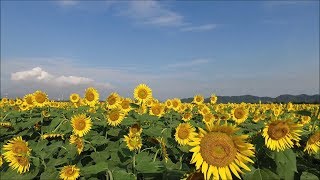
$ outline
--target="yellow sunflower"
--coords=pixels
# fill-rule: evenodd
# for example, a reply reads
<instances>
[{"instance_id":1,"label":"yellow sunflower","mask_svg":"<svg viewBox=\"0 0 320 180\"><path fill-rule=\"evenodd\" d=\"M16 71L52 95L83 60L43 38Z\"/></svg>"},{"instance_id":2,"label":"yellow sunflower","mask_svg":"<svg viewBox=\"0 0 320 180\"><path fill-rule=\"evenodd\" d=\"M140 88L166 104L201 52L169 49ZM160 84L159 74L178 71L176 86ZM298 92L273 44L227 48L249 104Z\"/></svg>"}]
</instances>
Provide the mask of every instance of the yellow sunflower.
<instances>
[{"instance_id":1,"label":"yellow sunflower","mask_svg":"<svg viewBox=\"0 0 320 180\"><path fill-rule=\"evenodd\" d=\"M129 132L129 136L133 136L140 135L142 133L142 129L140 125L136 124L134 124L130 127Z\"/></svg>"},{"instance_id":2,"label":"yellow sunflower","mask_svg":"<svg viewBox=\"0 0 320 180\"><path fill-rule=\"evenodd\" d=\"M67 165L69 166L64 166L60 172L60 178L64 180L76 180L80 175L80 169L74 165Z\"/></svg>"},{"instance_id":3,"label":"yellow sunflower","mask_svg":"<svg viewBox=\"0 0 320 180\"><path fill-rule=\"evenodd\" d=\"M211 104L215 104L216 103L218 98L217 97L215 94L212 94L210 98L210 102Z\"/></svg>"},{"instance_id":4,"label":"yellow sunflower","mask_svg":"<svg viewBox=\"0 0 320 180\"><path fill-rule=\"evenodd\" d=\"M139 84L134 90L134 98L140 102L143 101L147 101L147 100L152 98L152 92L151 87L150 89L147 85L143 84Z\"/></svg>"},{"instance_id":5,"label":"yellow sunflower","mask_svg":"<svg viewBox=\"0 0 320 180\"><path fill-rule=\"evenodd\" d=\"M33 102L37 107L41 107L45 106L48 101L48 99L47 94L41 91L37 91L33 93Z\"/></svg>"},{"instance_id":6,"label":"yellow sunflower","mask_svg":"<svg viewBox=\"0 0 320 180\"><path fill-rule=\"evenodd\" d=\"M50 113L48 111L44 110L41 112L42 116L47 118L50 117Z\"/></svg>"},{"instance_id":7,"label":"yellow sunflower","mask_svg":"<svg viewBox=\"0 0 320 180\"><path fill-rule=\"evenodd\" d=\"M231 113L234 121L238 124L240 124L244 122L248 117L248 111L245 107L241 106L239 107L237 107L231 110L233 111Z\"/></svg>"},{"instance_id":8,"label":"yellow sunflower","mask_svg":"<svg viewBox=\"0 0 320 180\"><path fill-rule=\"evenodd\" d=\"M15 103L17 104L15 105L21 105L23 101L21 99L17 98Z\"/></svg>"},{"instance_id":9,"label":"yellow sunflower","mask_svg":"<svg viewBox=\"0 0 320 180\"><path fill-rule=\"evenodd\" d=\"M140 135L132 136L130 136L124 135L124 139L125 137L124 142L125 140L126 144L130 151L139 150L142 146L142 140Z\"/></svg>"},{"instance_id":10,"label":"yellow sunflower","mask_svg":"<svg viewBox=\"0 0 320 180\"><path fill-rule=\"evenodd\" d=\"M83 138L80 137L76 135L71 135L70 138L70 144L75 144L77 148L78 154L82 154L81 153L83 150L84 146L84 142Z\"/></svg>"},{"instance_id":11,"label":"yellow sunflower","mask_svg":"<svg viewBox=\"0 0 320 180\"><path fill-rule=\"evenodd\" d=\"M172 104L172 108L176 111L178 111L181 104L181 100L177 98L175 98L171 100Z\"/></svg>"},{"instance_id":12,"label":"yellow sunflower","mask_svg":"<svg viewBox=\"0 0 320 180\"><path fill-rule=\"evenodd\" d=\"M16 155L19 156L29 156L31 151L31 150L28 146L28 142L24 141L21 136L14 138L7 143L8 144L3 145L3 150L5 151L7 151L3 154L6 160Z\"/></svg>"},{"instance_id":13,"label":"yellow sunflower","mask_svg":"<svg viewBox=\"0 0 320 180\"><path fill-rule=\"evenodd\" d=\"M120 104L121 107L123 111L128 112L131 110L131 105L130 107L131 99L129 98L126 98L122 99L122 100Z\"/></svg>"},{"instance_id":14,"label":"yellow sunflower","mask_svg":"<svg viewBox=\"0 0 320 180\"><path fill-rule=\"evenodd\" d=\"M19 106L20 110L24 111L28 110L30 106L25 102L24 102Z\"/></svg>"},{"instance_id":15,"label":"yellow sunflower","mask_svg":"<svg viewBox=\"0 0 320 180\"><path fill-rule=\"evenodd\" d=\"M0 168L3 164L3 158L1 157L3 157L0 153Z\"/></svg>"},{"instance_id":16,"label":"yellow sunflower","mask_svg":"<svg viewBox=\"0 0 320 180\"><path fill-rule=\"evenodd\" d=\"M114 92L112 93L107 97L106 102L107 104L105 105L109 108L114 108L118 106L119 103L120 105L121 99L118 93Z\"/></svg>"},{"instance_id":17,"label":"yellow sunflower","mask_svg":"<svg viewBox=\"0 0 320 180\"><path fill-rule=\"evenodd\" d=\"M136 112L141 115L147 113L148 107L146 105L142 104L139 108L135 109Z\"/></svg>"},{"instance_id":18,"label":"yellow sunflower","mask_svg":"<svg viewBox=\"0 0 320 180\"><path fill-rule=\"evenodd\" d=\"M186 145L196 136L195 129L193 126L188 123L180 123L176 129L175 136L175 140L181 145Z\"/></svg>"},{"instance_id":19,"label":"yellow sunflower","mask_svg":"<svg viewBox=\"0 0 320 180\"><path fill-rule=\"evenodd\" d=\"M74 115L71 119L71 126L72 124L74 134L79 136L80 137L84 136L86 134L90 131L92 124L91 119L90 117L86 117L86 114L77 114L79 115Z\"/></svg>"},{"instance_id":20,"label":"yellow sunflower","mask_svg":"<svg viewBox=\"0 0 320 180\"><path fill-rule=\"evenodd\" d=\"M302 116L301 118L301 122L300 120L301 124L303 124L304 125L309 123L311 121L311 117L309 116Z\"/></svg>"},{"instance_id":21,"label":"yellow sunflower","mask_svg":"<svg viewBox=\"0 0 320 180\"><path fill-rule=\"evenodd\" d=\"M9 100L9 105L12 106L14 106L16 104L14 100L12 99Z\"/></svg>"},{"instance_id":22,"label":"yellow sunflower","mask_svg":"<svg viewBox=\"0 0 320 180\"><path fill-rule=\"evenodd\" d=\"M184 112L182 115L182 120L187 122L187 121L191 120L191 119L193 115L191 112Z\"/></svg>"},{"instance_id":23,"label":"yellow sunflower","mask_svg":"<svg viewBox=\"0 0 320 180\"><path fill-rule=\"evenodd\" d=\"M254 146L245 140L249 137L246 135L234 135L238 130L235 126L223 125L217 125L213 126L208 124L206 125L207 131L199 128L199 135L190 142L189 145L194 147L189 151L194 153L193 154L190 164L195 163L196 169L201 171L204 175L204 179L210 179L213 174L213 179L231 179L232 179L232 173L241 180L239 173L244 173L240 168L241 167L250 172L250 168L245 164L249 162L254 163L250 158L254 156Z\"/></svg>"},{"instance_id":24,"label":"yellow sunflower","mask_svg":"<svg viewBox=\"0 0 320 180\"><path fill-rule=\"evenodd\" d=\"M116 108L109 110L107 113L107 118L106 116L107 122L108 124L112 126L116 126L120 124L124 118L125 116L124 112L119 109L120 108Z\"/></svg>"},{"instance_id":25,"label":"yellow sunflower","mask_svg":"<svg viewBox=\"0 0 320 180\"><path fill-rule=\"evenodd\" d=\"M309 155L310 154L315 154L319 151L320 147L320 131L317 132L310 136L310 138L308 140L305 148L304 151L307 151Z\"/></svg>"},{"instance_id":26,"label":"yellow sunflower","mask_svg":"<svg viewBox=\"0 0 320 180\"><path fill-rule=\"evenodd\" d=\"M272 150L281 151L282 151L288 148L292 148L294 144L299 142L301 133L302 131L302 125L294 122L290 119L286 120L275 120L268 123L263 130L262 135L265 139L265 143L268 148Z\"/></svg>"},{"instance_id":27,"label":"yellow sunflower","mask_svg":"<svg viewBox=\"0 0 320 180\"><path fill-rule=\"evenodd\" d=\"M207 123L211 123L209 124L213 123L213 122L215 118L213 114L212 113L208 113L204 115L203 116L203 122Z\"/></svg>"},{"instance_id":28,"label":"yellow sunflower","mask_svg":"<svg viewBox=\"0 0 320 180\"><path fill-rule=\"evenodd\" d=\"M12 124L9 122L0 122L0 126L3 127L8 128L12 128Z\"/></svg>"},{"instance_id":29,"label":"yellow sunflower","mask_svg":"<svg viewBox=\"0 0 320 180\"><path fill-rule=\"evenodd\" d=\"M200 106L198 110L199 113L203 116L209 113L211 113L211 111L209 107L205 105L201 106Z\"/></svg>"},{"instance_id":30,"label":"yellow sunflower","mask_svg":"<svg viewBox=\"0 0 320 180\"><path fill-rule=\"evenodd\" d=\"M167 109L171 109L172 107L172 101L169 99L168 98L165 102L165 106Z\"/></svg>"},{"instance_id":31,"label":"yellow sunflower","mask_svg":"<svg viewBox=\"0 0 320 180\"><path fill-rule=\"evenodd\" d=\"M69 98L71 99L69 100L73 103L78 103L80 99L80 95L76 93L72 93Z\"/></svg>"},{"instance_id":32,"label":"yellow sunflower","mask_svg":"<svg viewBox=\"0 0 320 180\"><path fill-rule=\"evenodd\" d=\"M25 95L23 99L24 99L24 103L25 102L31 107L35 106L34 105L33 98L33 94L28 94L26 95Z\"/></svg>"},{"instance_id":33,"label":"yellow sunflower","mask_svg":"<svg viewBox=\"0 0 320 180\"><path fill-rule=\"evenodd\" d=\"M22 156L15 155L11 156L10 156L9 160L8 158L9 165L13 170L17 169L17 172L21 174L29 171L30 165L29 160L26 156Z\"/></svg>"},{"instance_id":34,"label":"yellow sunflower","mask_svg":"<svg viewBox=\"0 0 320 180\"><path fill-rule=\"evenodd\" d=\"M164 114L164 107L163 105L159 103L156 103L152 105L149 112L151 116L152 115L160 117Z\"/></svg>"},{"instance_id":35,"label":"yellow sunflower","mask_svg":"<svg viewBox=\"0 0 320 180\"><path fill-rule=\"evenodd\" d=\"M84 99L86 104L90 106L95 106L95 104L97 104L99 100L99 95L98 91L94 88L92 87L90 87L86 89Z\"/></svg>"},{"instance_id":36,"label":"yellow sunflower","mask_svg":"<svg viewBox=\"0 0 320 180\"><path fill-rule=\"evenodd\" d=\"M195 95L193 101L193 103L198 104L198 105L203 103L204 101L204 97L201 95Z\"/></svg>"}]
</instances>

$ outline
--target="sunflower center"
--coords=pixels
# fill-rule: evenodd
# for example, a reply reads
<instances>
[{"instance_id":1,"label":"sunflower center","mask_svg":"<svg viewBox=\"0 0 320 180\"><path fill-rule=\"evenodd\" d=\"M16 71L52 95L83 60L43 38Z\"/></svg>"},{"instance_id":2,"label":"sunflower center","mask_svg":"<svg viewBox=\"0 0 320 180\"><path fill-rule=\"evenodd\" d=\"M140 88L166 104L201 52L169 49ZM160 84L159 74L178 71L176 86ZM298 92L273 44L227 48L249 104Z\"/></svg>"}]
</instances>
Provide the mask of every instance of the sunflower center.
<instances>
[{"instance_id":1,"label":"sunflower center","mask_svg":"<svg viewBox=\"0 0 320 180\"><path fill-rule=\"evenodd\" d=\"M181 126L178 132L178 137L181 139L187 139L189 136L190 132L188 128L184 126Z\"/></svg>"},{"instance_id":2,"label":"sunflower center","mask_svg":"<svg viewBox=\"0 0 320 180\"><path fill-rule=\"evenodd\" d=\"M79 120L75 123L75 127L77 130L81 130L85 129L86 125L86 124L85 120L79 119L81 120Z\"/></svg>"},{"instance_id":3,"label":"sunflower center","mask_svg":"<svg viewBox=\"0 0 320 180\"><path fill-rule=\"evenodd\" d=\"M89 101L93 101L94 99L94 94L92 92L88 92L86 95L86 99Z\"/></svg>"},{"instance_id":4,"label":"sunflower center","mask_svg":"<svg viewBox=\"0 0 320 180\"><path fill-rule=\"evenodd\" d=\"M234 116L238 119L242 119L244 117L244 113L242 109L240 108L236 108L234 114Z\"/></svg>"},{"instance_id":5,"label":"sunflower center","mask_svg":"<svg viewBox=\"0 0 320 180\"><path fill-rule=\"evenodd\" d=\"M35 98L38 103L41 103L45 102L45 96L41 94L37 94Z\"/></svg>"},{"instance_id":6,"label":"sunflower center","mask_svg":"<svg viewBox=\"0 0 320 180\"><path fill-rule=\"evenodd\" d=\"M20 154L24 154L27 153L28 149L25 143L22 142L18 142L14 144L12 149L14 153Z\"/></svg>"},{"instance_id":7,"label":"sunflower center","mask_svg":"<svg viewBox=\"0 0 320 180\"><path fill-rule=\"evenodd\" d=\"M72 96L73 101L74 100L77 100L77 96L73 95L75 96Z\"/></svg>"},{"instance_id":8,"label":"sunflower center","mask_svg":"<svg viewBox=\"0 0 320 180\"><path fill-rule=\"evenodd\" d=\"M152 108L152 110L153 114L157 115L160 114L160 110L159 107L156 107Z\"/></svg>"},{"instance_id":9,"label":"sunflower center","mask_svg":"<svg viewBox=\"0 0 320 180\"><path fill-rule=\"evenodd\" d=\"M204 116L204 120L207 122L210 122L213 117L213 115L211 114L207 114Z\"/></svg>"},{"instance_id":10,"label":"sunflower center","mask_svg":"<svg viewBox=\"0 0 320 180\"><path fill-rule=\"evenodd\" d=\"M138 97L142 99L146 99L148 94L147 90L143 89L140 89L138 92Z\"/></svg>"},{"instance_id":11,"label":"sunflower center","mask_svg":"<svg viewBox=\"0 0 320 180\"><path fill-rule=\"evenodd\" d=\"M201 102L202 99L199 97L197 97L196 100L197 102Z\"/></svg>"},{"instance_id":12,"label":"sunflower center","mask_svg":"<svg viewBox=\"0 0 320 180\"><path fill-rule=\"evenodd\" d=\"M27 166L28 164L28 159L25 157L24 157L20 156L22 157L18 156L16 158L18 162L21 166Z\"/></svg>"},{"instance_id":13,"label":"sunflower center","mask_svg":"<svg viewBox=\"0 0 320 180\"><path fill-rule=\"evenodd\" d=\"M268 134L271 138L271 139L278 140L286 136L290 131L289 127L286 122L274 122L269 125Z\"/></svg>"},{"instance_id":14,"label":"sunflower center","mask_svg":"<svg viewBox=\"0 0 320 180\"><path fill-rule=\"evenodd\" d=\"M236 154L237 150L234 145L233 141L230 136L224 133L218 132L211 132L211 133L204 135L205 136L201 139L200 146L200 152L204 160L205 161L210 165L216 166L219 167L224 167L228 165L232 162L234 161Z\"/></svg>"},{"instance_id":15,"label":"sunflower center","mask_svg":"<svg viewBox=\"0 0 320 180\"><path fill-rule=\"evenodd\" d=\"M116 98L112 96L108 98L108 104L112 105L115 104L116 100Z\"/></svg>"},{"instance_id":16,"label":"sunflower center","mask_svg":"<svg viewBox=\"0 0 320 180\"><path fill-rule=\"evenodd\" d=\"M123 101L121 105L123 109L128 109L130 107L129 102L125 101Z\"/></svg>"},{"instance_id":17,"label":"sunflower center","mask_svg":"<svg viewBox=\"0 0 320 180\"><path fill-rule=\"evenodd\" d=\"M309 140L310 144L313 144L318 142L319 140L320 142L320 133L315 133L317 134L312 135Z\"/></svg>"},{"instance_id":18,"label":"sunflower center","mask_svg":"<svg viewBox=\"0 0 320 180\"><path fill-rule=\"evenodd\" d=\"M69 167L66 171L66 175L68 176L72 176L75 172L72 167Z\"/></svg>"},{"instance_id":19,"label":"sunflower center","mask_svg":"<svg viewBox=\"0 0 320 180\"><path fill-rule=\"evenodd\" d=\"M178 102L175 101L172 103L173 107L178 107L179 103L178 105Z\"/></svg>"},{"instance_id":20,"label":"sunflower center","mask_svg":"<svg viewBox=\"0 0 320 180\"><path fill-rule=\"evenodd\" d=\"M112 121L117 121L119 119L120 115L118 112L111 112L109 115L109 119Z\"/></svg>"}]
</instances>

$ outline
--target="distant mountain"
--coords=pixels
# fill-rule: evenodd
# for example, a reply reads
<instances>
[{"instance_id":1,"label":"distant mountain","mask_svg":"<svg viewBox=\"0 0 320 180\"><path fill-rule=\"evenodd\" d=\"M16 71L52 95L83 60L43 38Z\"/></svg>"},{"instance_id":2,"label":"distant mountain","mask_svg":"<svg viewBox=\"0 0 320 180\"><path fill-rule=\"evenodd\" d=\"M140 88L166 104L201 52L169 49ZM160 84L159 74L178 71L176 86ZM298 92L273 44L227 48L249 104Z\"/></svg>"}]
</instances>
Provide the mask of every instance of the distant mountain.
<instances>
[{"instance_id":1,"label":"distant mountain","mask_svg":"<svg viewBox=\"0 0 320 180\"><path fill-rule=\"evenodd\" d=\"M286 103L290 102L295 103L307 103L320 104L320 96L319 94L315 95L308 95L304 94L298 95L294 95L284 94L286 95L281 95L275 98L267 97L261 97L249 95L235 96L218 96L217 95L218 99L217 103L229 103L227 102L234 103L239 103L243 102L248 103L259 103L260 100L262 104L263 103ZM184 98L186 99L181 99L182 102L192 102L193 98ZM209 98L205 98L205 102L210 102Z\"/></svg>"}]
</instances>

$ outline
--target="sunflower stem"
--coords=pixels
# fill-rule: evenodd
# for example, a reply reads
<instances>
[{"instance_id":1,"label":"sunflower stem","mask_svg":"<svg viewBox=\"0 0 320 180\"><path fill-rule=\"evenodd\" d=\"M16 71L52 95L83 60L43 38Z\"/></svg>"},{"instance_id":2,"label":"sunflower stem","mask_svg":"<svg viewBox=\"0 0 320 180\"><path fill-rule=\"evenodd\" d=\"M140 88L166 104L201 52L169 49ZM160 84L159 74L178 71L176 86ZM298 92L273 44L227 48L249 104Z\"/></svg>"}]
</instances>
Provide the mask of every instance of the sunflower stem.
<instances>
[{"instance_id":1,"label":"sunflower stem","mask_svg":"<svg viewBox=\"0 0 320 180\"><path fill-rule=\"evenodd\" d=\"M160 150L161 149L158 149L155 154L153 160L153 162L155 162L157 155Z\"/></svg>"},{"instance_id":2,"label":"sunflower stem","mask_svg":"<svg viewBox=\"0 0 320 180\"><path fill-rule=\"evenodd\" d=\"M134 152L132 159L133 173L134 174L136 175L135 162L136 164L136 157L135 159L136 152Z\"/></svg>"},{"instance_id":3,"label":"sunflower stem","mask_svg":"<svg viewBox=\"0 0 320 180\"><path fill-rule=\"evenodd\" d=\"M96 152L96 148L94 147L90 141L85 140L83 141L87 143L93 148L94 152Z\"/></svg>"},{"instance_id":4,"label":"sunflower stem","mask_svg":"<svg viewBox=\"0 0 320 180\"><path fill-rule=\"evenodd\" d=\"M66 120L62 120L59 124L52 132L53 134L65 121L66 123Z\"/></svg>"}]
</instances>

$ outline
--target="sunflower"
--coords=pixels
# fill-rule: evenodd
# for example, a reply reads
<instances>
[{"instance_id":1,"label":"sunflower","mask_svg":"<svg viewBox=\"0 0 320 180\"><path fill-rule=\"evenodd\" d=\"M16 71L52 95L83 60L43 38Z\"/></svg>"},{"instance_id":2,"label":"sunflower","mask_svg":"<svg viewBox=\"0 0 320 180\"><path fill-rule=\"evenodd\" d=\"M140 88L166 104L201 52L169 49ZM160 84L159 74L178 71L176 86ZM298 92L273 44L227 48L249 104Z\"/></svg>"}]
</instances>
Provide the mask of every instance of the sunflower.
<instances>
[{"instance_id":1,"label":"sunflower","mask_svg":"<svg viewBox=\"0 0 320 180\"><path fill-rule=\"evenodd\" d=\"M142 140L140 135L132 136L128 136L124 135L124 139L125 137L124 142L125 140L126 144L130 151L139 150L142 146Z\"/></svg>"},{"instance_id":2,"label":"sunflower","mask_svg":"<svg viewBox=\"0 0 320 180\"><path fill-rule=\"evenodd\" d=\"M176 129L175 136L175 140L181 145L187 145L191 140L193 138L196 136L195 129L188 123L180 123Z\"/></svg>"},{"instance_id":3,"label":"sunflower","mask_svg":"<svg viewBox=\"0 0 320 180\"><path fill-rule=\"evenodd\" d=\"M45 106L48 101L48 99L47 94L41 91L37 91L33 93L33 100L34 104L38 107L42 107Z\"/></svg>"},{"instance_id":4,"label":"sunflower","mask_svg":"<svg viewBox=\"0 0 320 180\"><path fill-rule=\"evenodd\" d=\"M107 104L105 105L109 108L114 108L118 106L118 104L120 104L121 99L119 95L120 94L118 94L115 92L112 93L107 97L106 102Z\"/></svg>"},{"instance_id":5,"label":"sunflower","mask_svg":"<svg viewBox=\"0 0 320 180\"><path fill-rule=\"evenodd\" d=\"M2 98L1 102L4 104L8 103L8 98Z\"/></svg>"},{"instance_id":6,"label":"sunflower","mask_svg":"<svg viewBox=\"0 0 320 180\"><path fill-rule=\"evenodd\" d=\"M320 147L320 131L317 132L310 136L310 138L308 140L305 148L304 151L307 151L309 155L310 154L315 154L319 151Z\"/></svg>"},{"instance_id":7,"label":"sunflower","mask_svg":"<svg viewBox=\"0 0 320 180\"><path fill-rule=\"evenodd\" d=\"M301 122L300 120L301 124L303 124L304 125L309 123L311 121L311 117L309 116L302 116L301 118Z\"/></svg>"},{"instance_id":8,"label":"sunflower","mask_svg":"<svg viewBox=\"0 0 320 180\"><path fill-rule=\"evenodd\" d=\"M147 100L152 98L152 92L151 87L150 89L147 85L143 84L139 84L134 90L134 98L140 102L144 101L148 101Z\"/></svg>"},{"instance_id":9,"label":"sunflower","mask_svg":"<svg viewBox=\"0 0 320 180\"><path fill-rule=\"evenodd\" d=\"M203 116L203 122L207 123L211 123L209 124L213 123L213 122L215 118L213 114L212 113L208 113L204 115Z\"/></svg>"},{"instance_id":10,"label":"sunflower","mask_svg":"<svg viewBox=\"0 0 320 180\"><path fill-rule=\"evenodd\" d=\"M215 94L212 94L210 98L210 102L211 104L215 104L216 103L218 98L217 97Z\"/></svg>"},{"instance_id":11,"label":"sunflower","mask_svg":"<svg viewBox=\"0 0 320 180\"><path fill-rule=\"evenodd\" d=\"M12 99L9 100L9 105L12 106L14 106L16 104L14 100Z\"/></svg>"},{"instance_id":12,"label":"sunflower","mask_svg":"<svg viewBox=\"0 0 320 180\"><path fill-rule=\"evenodd\" d=\"M198 110L199 113L203 116L209 113L211 113L211 111L209 107L205 105L201 106L200 106Z\"/></svg>"},{"instance_id":13,"label":"sunflower","mask_svg":"<svg viewBox=\"0 0 320 180\"><path fill-rule=\"evenodd\" d=\"M295 143L294 142L294 141L298 143L300 139L300 137L302 130L302 125L296 123L289 119L287 120L274 120L267 124L263 130L262 135L265 139L265 143L268 148L272 150L281 151L282 151L288 148L292 148Z\"/></svg>"},{"instance_id":14,"label":"sunflower","mask_svg":"<svg viewBox=\"0 0 320 180\"><path fill-rule=\"evenodd\" d=\"M178 111L181 104L181 100L177 98L175 98L171 100L172 104L172 108L176 111Z\"/></svg>"},{"instance_id":15,"label":"sunflower","mask_svg":"<svg viewBox=\"0 0 320 180\"><path fill-rule=\"evenodd\" d=\"M191 119L193 115L191 112L184 112L182 115L182 120L187 122L187 121L191 120Z\"/></svg>"},{"instance_id":16,"label":"sunflower","mask_svg":"<svg viewBox=\"0 0 320 180\"><path fill-rule=\"evenodd\" d=\"M17 104L15 105L21 105L23 101L21 99L17 98L15 103Z\"/></svg>"},{"instance_id":17,"label":"sunflower","mask_svg":"<svg viewBox=\"0 0 320 180\"><path fill-rule=\"evenodd\" d=\"M232 109L231 113L234 121L238 124L240 124L244 122L248 117L248 113L247 109L246 109L242 106L238 107L237 107L233 109Z\"/></svg>"},{"instance_id":18,"label":"sunflower","mask_svg":"<svg viewBox=\"0 0 320 180\"><path fill-rule=\"evenodd\" d=\"M9 122L0 122L0 126L6 128L12 128L12 124Z\"/></svg>"},{"instance_id":19,"label":"sunflower","mask_svg":"<svg viewBox=\"0 0 320 180\"><path fill-rule=\"evenodd\" d=\"M161 117L164 113L164 107L163 105L159 103L156 103L152 105L149 112L151 116L152 115L157 116L157 117Z\"/></svg>"},{"instance_id":20,"label":"sunflower","mask_svg":"<svg viewBox=\"0 0 320 180\"><path fill-rule=\"evenodd\" d=\"M64 134L57 134L52 133L48 134L45 134L41 135L41 138L44 139L50 139L59 138L64 139Z\"/></svg>"},{"instance_id":21,"label":"sunflower","mask_svg":"<svg viewBox=\"0 0 320 180\"><path fill-rule=\"evenodd\" d=\"M204 179L210 179L212 174L214 179L219 179L219 175L221 179L232 179L232 173L241 180L239 173L244 173L240 168L241 167L250 172L250 168L245 164L248 162L254 163L249 157L254 157L254 146L245 140L249 137L246 135L234 135L239 130L235 126L223 125L217 125L213 126L208 124L206 126L207 131L199 128L200 131L198 137L194 138L192 142L189 143L189 145L194 147L189 151L194 153L193 154L190 164L195 163L196 169L201 171L204 175Z\"/></svg>"},{"instance_id":22,"label":"sunflower","mask_svg":"<svg viewBox=\"0 0 320 180\"><path fill-rule=\"evenodd\" d=\"M83 138L80 137L76 135L71 135L70 138L70 144L75 144L77 148L78 154L82 154L81 153L83 150L84 146L84 142Z\"/></svg>"},{"instance_id":23,"label":"sunflower","mask_svg":"<svg viewBox=\"0 0 320 180\"><path fill-rule=\"evenodd\" d=\"M167 162L169 158L168 155L166 145L166 143L163 137L159 137L155 139L159 142L159 143L161 147L162 155L166 162Z\"/></svg>"},{"instance_id":24,"label":"sunflower","mask_svg":"<svg viewBox=\"0 0 320 180\"><path fill-rule=\"evenodd\" d=\"M22 156L14 155L12 156L10 156L8 160L9 164L9 168L10 166L13 170L17 169L17 171L21 174L29 171L30 165L29 160L26 156Z\"/></svg>"},{"instance_id":25,"label":"sunflower","mask_svg":"<svg viewBox=\"0 0 320 180\"><path fill-rule=\"evenodd\" d=\"M31 149L28 146L28 142L24 141L21 136L14 138L7 143L8 144L3 145L3 150L6 151L8 151L3 154L6 160L16 155L19 156L29 156L30 154Z\"/></svg>"},{"instance_id":26,"label":"sunflower","mask_svg":"<svg viewBox=\"0 0 320 180\"><path fill-rule=\"evenodd\" d=\"M25 95L23 99L24 99L24 103L25 102L31 107L35 106L34 105L33 98L33 94L28 94L26 95Z\"/></svg>"},{"instance_id":27,"label":"sunflower","mask_svg":"<svg viewBox=\"0 0 320 180\"><path fill-rule=\"evenodd\" d=\"M131 110L131 105L130 107L131 99L129 98L126 98L122 99L122 100L120 104L121 107L123 111L128 112Z\"/></svg>"},{"instance_id":28,"label":"sunflower","mask_svg":"<svg viewBox=\"0 0 320 180\"><path fill-rule=\"evenodd\" d=\"M48 111L44 110L41 112L42 116L47 118L50 117L50 113Z\"/></svg>"},{"instance_id":29,"label":"sunflower","mask_svg":"<svg viewBox=\"0 0 320 180\"><path fill-rule=\"evenodd\" d=\"M90 106L95 106L95 104L97 104L99 100L99 95L98 91L94 88L92 87L90 87L86 89L84 99L86 104Z\"/></svg>"},{"instance_id":30,"label":"sunflower","mask_svg":"<svg viewBox=\"0 0 320 180\"><path fill-rule=\"evenodd\" d=\"M172 107L172 101L169 99L168 98L165 102L165 106L167 109L171 109Z\"/></svg>"},{"instance_id":31,"label":"sunflower","mask_svg":"<svg viewBox=\"0 0 320 180\"><path fill-rule=\"evenodd\" d=\"M77 114L79 115L74 115L71 119L71 126L72 124L74 134L79 136L80 137L84 136L86 134L90 131L92 124L91 119L90 117L86 117L86 114Z\"/></svg>"},{"instance_id":32,"label":"sunflower","mask_svg":"<svg viewBox=\"0 0 320 180\"><path fill-rule=\"evenodd\" d=\"M3 157L0 153L0 168L3 164L3 158L1 157Z\"/></svg>"},{"instance_id":33,"label":"sunflower","mask_svg":"<svg viewBox=\"0 0 320 180\"><path fill-rule=\"evenodd\" d=\"M115 109L110 109L112 110L108 111L106 119L107 119L107 123L112 126L116 126L120 124L124 118L125 115L124 114L121 110L122 109L117 108L113 108Z\"/></svg>"},{"instance_id":34,"label":"sunflower","mask_svg":"<svg viewBox=\"0 0 320 180\"><path fill-rule=\"evenodd\" d=\"M64 166L60 172L60 178L64 180L76 180L80 175L80 169L74 165L67 165L69 166Z\"/></svg>"},{"instance_id":35,"label":"sunflower","mask_svg":"<svg viewBox=\"0 0 320 180\"><path fill-rule=\"evenodd\" d=\"M129 132L129 136L133 136L140 135L142 133L142 129L140 125L136 124L134 124L130 127Z\"/></svg>"},{"instance_id":36,"label":"sunflower","mask_svg":"<svg viewBox=\"0 0 320 180\"><path fill-rule=\"evenodd\" d=\"M204 97L201 95L195 95L193 101L193 103L198 104L198 105L203 103L204 101Z\"/></svg>"},{"instance_id":37,"label":"sunflower","mask_svg":"<svg viewBox=\"0 0 320 180\"><path fill-rule=\"evenodd\" d=\"M80 95L75 93L72 93L69 98L71 99L69 100L73 103L78 103L80 99Z\"/></svg>"},{"instance_id":38,"label":"sunflower","mask_svg":"<svg viewBox=\"0 0 320 180\"><path fill-rule=\"evenodd\" d=\"M146 105L142 104L139 108L135 109L136 112L141 115L147 113L148 107Z\"/></svg>"}]
</instances>

